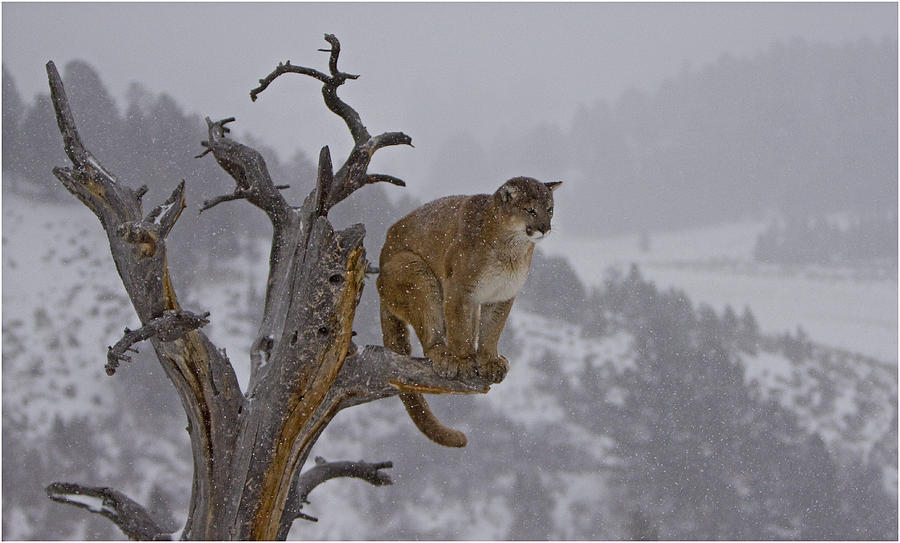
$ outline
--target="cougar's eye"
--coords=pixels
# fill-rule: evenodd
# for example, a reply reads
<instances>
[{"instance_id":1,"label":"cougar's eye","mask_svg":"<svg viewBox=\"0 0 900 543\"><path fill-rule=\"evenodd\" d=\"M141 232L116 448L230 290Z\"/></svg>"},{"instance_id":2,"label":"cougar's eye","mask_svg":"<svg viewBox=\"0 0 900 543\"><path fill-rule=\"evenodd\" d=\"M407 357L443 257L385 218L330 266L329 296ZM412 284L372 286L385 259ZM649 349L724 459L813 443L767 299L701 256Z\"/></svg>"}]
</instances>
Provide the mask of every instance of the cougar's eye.
<instances>
[{"instance_id":1,"label":"cougar's eye","mask_svg":"<svg viewBox=\"0 0 900 543\"><path fill-rule=\"evenodd\" d=\"M536 212L534 208L527 208L526 211L531 215L536 215Z\"/></svg>"}]
</instances>

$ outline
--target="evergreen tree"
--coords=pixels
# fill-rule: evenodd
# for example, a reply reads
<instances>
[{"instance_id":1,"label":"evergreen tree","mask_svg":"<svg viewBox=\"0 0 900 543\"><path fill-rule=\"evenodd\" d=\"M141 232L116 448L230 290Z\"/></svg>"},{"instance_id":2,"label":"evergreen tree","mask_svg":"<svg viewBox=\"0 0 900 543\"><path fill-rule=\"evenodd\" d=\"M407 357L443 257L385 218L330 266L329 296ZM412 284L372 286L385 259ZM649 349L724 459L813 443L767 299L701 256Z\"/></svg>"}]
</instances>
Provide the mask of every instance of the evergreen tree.
<instances>
[{"instance_id":1,"label":"evergreen tree","mask_svg":"<svg viewBox=\"0 0 900 543\"><path fill-rule=\"evenodd\" d=\"M65 164L67 160L60 141L59 135L52 103L48 94L40 94L35 97L33 104L27 109L21 124L21 142L22 172L26 179L32 183L43 196L53 195L57 197L62 196L63 189L52 173L52 169L60 164Z\"/></svg>"},{"instance_id":2,"label":"evergreen tree","mask_svg":"<svg viewBox=\"0 0 900 543\"><path fill-rule=\"evenodd\" d=\"M755 317L748 306L745 306L739 324L739 334L738 347L742 350L751 354L757 354L760 338L760 333L759 326Z\"/></svg>"},{"instance_id":3,"label":"evergreen tree","mask_svg":"<svg viewBox=\"0 0 900 543\"><path fill-rule=\"evenodd\" d=\"M539 250L535 250L533 257L528 279L518 299L527 301L530 309L548 317L557 318L572 323L582 322L587 300L586 290L566 258L559 256L548 256Z\"/></svg>"},{"instance_id":4,"label":"evergreen tree","mask_svg":"<svg viewBox=\"0 0 900 543\"><path fill-rule=\"evenodd\" d=\"M123 135L121 117L117 105L94 67L82 60L75 60L66 64L63 76L68 85L68 95L79 133L86 144L96 156L101 158L114 174L121 171L120 165L124 160L115 158L120 155L116 152L122 145L121 139Z\"/></svg>"},{"instance_id":5,"label":"evergreen tree","mask_svg":"<svg viewBox=\"0 0 900 543\"><path fill-rule=\"evenodd\" d=\"M539 473L532 471L523 472L519 471L516 476L509 502L510 507L515 514L507 538L511 540L548 540L553 539L553 511L554 501L551 493L541 482Z\"/></svg>"},{"instance_id":6,"label":"evergreen tree","mask_svg":"<svg viewBox=\"0 0 900 543\"><path fill-rule=\"evenodd\" d=\"M20 124L25 112L25 105L17 88L12 76L4 65L2 69L2 151L3 171L8 172L21 173L23 165L21 156L22 146L20 130Z\"/></svg>"}]
</instances>

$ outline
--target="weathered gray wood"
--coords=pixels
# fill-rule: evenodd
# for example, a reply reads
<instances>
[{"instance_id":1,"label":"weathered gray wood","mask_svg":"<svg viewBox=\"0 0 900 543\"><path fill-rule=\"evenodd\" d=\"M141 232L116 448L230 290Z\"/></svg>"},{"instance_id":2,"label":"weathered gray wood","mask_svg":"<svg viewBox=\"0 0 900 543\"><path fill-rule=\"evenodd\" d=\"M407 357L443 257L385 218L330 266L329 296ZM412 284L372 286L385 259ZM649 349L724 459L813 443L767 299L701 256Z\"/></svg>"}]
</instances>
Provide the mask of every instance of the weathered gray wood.
<instances>
[{"instance_id":1,"label":"weathered gray wood","mask_svg":"<svg viewBox=\"0 0 900 543\"><path fill-rule=\"evenodd\" d=\"M359 76L341 72L337 67L340 50L339 40L333 35L327 34L323 37L331 45L330 49L319 50L329 53L329 75L310 68L294 65L289 62L281 63L268 75L259 81L260 85L249 93L254 102L262 92L280 76L287 73L294 73L313 77L323 83L322 92L326 106L333 112L344 120L354 140L354 145L346 161L334 175L334 180L331 184L326 208L330 209L366 184L376 182L387 182L405 187L402 180L389 176L367 174L367 169L374 153L383 147L399 145L412 145L411 138L402 132L389 132L372 137L364 125L358 112L337 95L337 89L348 80L354 80Z\"/></svg>"},{"instance_id":2,"label":"weathered gray wood","mask_svg":"<svg viewBox=\"0 0 900 543\"><path fill-rule=\"evenodd\" d=\"M131 361L130 357L125 352L138 352L131 347L138 342L157 336L164 341L173 341L182 337L188 332L208 324L209 312L201 315L186 311L179 311L169 310L159 317L152 320L137 330L130 330L126 328L122 339L114 346L109 346L108 361L105 368L108 375L113 375L120 361Z\"/></svg>"},{"instance_id":3,"label":"weathered gray wood","mask_svg":"<svg viewBox=\"0 0 900 543\"><path fill-rule=\"evenodd\" d=\"M53 62L48 62L47 69L51 95L67 154L74 165L71 169L56 168L54 172L67 188L98 216L107 235L113 260L142 325L146 325L169 311L181 311L167 268L165 235L171 230L183 206L178 189L166 203L146 218L142 215L140 198L145 190L135 191L120 183L84 146L78 134L61 79ZM207 526L195 524L195 520L208 518L216 506L214 492L225 476L220 467L229 465L235 436L234 423L244 401L232 367L201 331L194 330L173 341L164 341L154 335L150 341L166 374L176 388L188 418L194 465L193 491L186 534L196 538L212 538Z\"/></svg>"},{"instance_id":4,"label":"weathered gray wood","mask_svg":"<svg viewBox=\"0 0 900 543\"><path fill-rule=\"evenodd\" d=\"M229 361L199 329L207 318L180 309L166 266L166 238L184 207L184 183L145 217L140 206L146 187L134 191L117 181L81 143L61 81L52 62L46 67L61 134L73 167L53 170L62 183L101 219L118 272L141 321L141 329L128 332L110 351L110 365L123 359L136 341L149 340L164 370L175 387L188 416L194 474L188 519L181 537L185 539L282 539L299 513L298 496L305 497L318 470L306 477L298 475L319 435L340 410L397 394L401 389L433 393L485 393L490 384L480 379L452 380L437 375L427 360L399 355L379 346L368 346L358 352L351 342L353 322L369 266L363 245L365 229L361 223L336 232L326 217L331 208L368 183L386 182L402 186L404 182L392 176L366 173L374 152L389 145L411 145L411 139L400 131L370 136L356 111L337 96L337 87L356 76L337 70L340 42L329 34L329 74L287 63L281 64L250 93L254 99L283 73L298 73L322 80L325 105L345 121L355 142L348 159L334 172L328 147L321 149L317 183L299 208L290 206L271 177L259 152L227 137L232 118L207 123L209 137L199 158L210 154L235 181L234 192L205 201L200 211L227 201L244 200L264 211L274 225L263 317L250 353L251 376L247 391L241 392Z\"/></svg>"}]
</instances>

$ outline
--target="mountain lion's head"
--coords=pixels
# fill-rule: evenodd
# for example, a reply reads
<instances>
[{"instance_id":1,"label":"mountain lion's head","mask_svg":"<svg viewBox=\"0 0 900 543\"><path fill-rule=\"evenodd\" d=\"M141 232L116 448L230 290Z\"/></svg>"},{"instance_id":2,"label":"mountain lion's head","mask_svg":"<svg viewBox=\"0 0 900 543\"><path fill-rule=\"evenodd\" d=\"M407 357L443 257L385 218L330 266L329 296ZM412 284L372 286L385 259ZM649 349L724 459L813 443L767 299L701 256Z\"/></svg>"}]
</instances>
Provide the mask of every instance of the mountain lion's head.
<instances>
[{"instance_id":1,"label":"mountain lion's head","mask_svg":"<svg viewBox=\"0 0 900 543\"><path fill-rule=\"evenodd\" d=\"M553 191L563 183L558 181L544 183L528 177L516 177L507 181L495 192L494 197L502 213L507 219L507 227L521 232L531 241L536 243L551 231L551 220L553 213Z\"/></svg>"}]
</instances>

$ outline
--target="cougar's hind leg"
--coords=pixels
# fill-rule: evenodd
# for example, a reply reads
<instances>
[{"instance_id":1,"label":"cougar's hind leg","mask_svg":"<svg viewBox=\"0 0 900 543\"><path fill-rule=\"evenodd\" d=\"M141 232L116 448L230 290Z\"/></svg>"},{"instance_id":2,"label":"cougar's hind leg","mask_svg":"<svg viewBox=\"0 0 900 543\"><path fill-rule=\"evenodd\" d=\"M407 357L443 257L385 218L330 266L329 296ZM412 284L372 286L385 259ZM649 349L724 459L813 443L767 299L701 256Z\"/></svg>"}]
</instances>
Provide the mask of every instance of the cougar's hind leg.
<instances>
[{"instance_id":1,"label":"cougar's hind leg","mask_svg":"<svg viewBox=\"0 0 900 543\"><path fill-rule=\"evenodd\" d=\"M412 253L402 253L383 263L376 283L381 297L381 319L384 347L400 354L410 354L411 348L407 323L412 324L426 355L434 362L433 356L443 343L443 313L430 314L429 309L442 308L440 287L433 275L422 260ZM463 433L443 425L432 413L423 395L417 392L401 392L399 396L408 414L418 429L430 439L438 444L450 447L464 447L468 441Z\"/></svg>"},{"instance_id":2,"label":"cougar's hind leg","mask_svg":"<svg viewBox=\"0 0 900 543\"><path fill-rule=\"evenodd\" d=\"M412 326L422 346L425 356L431 360L436 371L442 376L453 377L457 375L460 363L450 352L446 344L442 294L440 283L428 266L417 254L407 251L394 254L388 262L383 262L378 281L378 287L382 297L383 313L385 308L395 318L408 323ZM384 334L384 317L382 317L383 329Z\"/></svg>"},{"instance_id":3,"label":"cougar's hind leg","mask_svg":"<svg viewBox=\"0 0 900 543\"><path fill-rule=\"evenodd\" d=\"M410 355L412 351L407 323L392 314L384 302L381 302L381 322L384 346L394 352L404 355Z\"/></svg>"}]
</instances>

